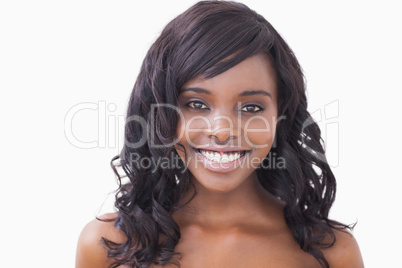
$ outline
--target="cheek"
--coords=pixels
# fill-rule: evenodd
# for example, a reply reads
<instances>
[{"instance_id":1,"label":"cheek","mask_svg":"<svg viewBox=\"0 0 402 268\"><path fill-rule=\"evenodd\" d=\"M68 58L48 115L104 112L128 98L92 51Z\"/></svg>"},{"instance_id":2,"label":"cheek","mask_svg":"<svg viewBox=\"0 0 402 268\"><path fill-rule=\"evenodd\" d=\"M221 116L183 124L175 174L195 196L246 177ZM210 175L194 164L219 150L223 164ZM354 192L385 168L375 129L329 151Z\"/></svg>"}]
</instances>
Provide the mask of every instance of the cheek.
<instances>
[{"instance_id":1,"label":"cheek","mask_svg":"<svg viewBox=\"0 0 402 268\"><path fill-rule=\"evenodd\" d=\"M245 128L245 134L248 140L252 143L248 145L255 146L262 148L261 145L269 145L263 148L271 148L275 136L276 128L276 122L275 118L270 119L260 116L262 117L255 117L246 123Z\"/></svg>"},{"instance_id":2,"label":"cheek","mask_svg":"<svg viewBox=\"0 0 402 268\"><path fill-rule=\"evenodd\" d=\"M196 142L198 136L203 133L203 130L208 127L207 119L206 117L198 116L186 116L185 114L185 116L180 119L179 119L176 130L176 134L175 136L176 142L180 143L186 146L186 145L197 146L192 143Z\"/></svg>"}]
</instances>

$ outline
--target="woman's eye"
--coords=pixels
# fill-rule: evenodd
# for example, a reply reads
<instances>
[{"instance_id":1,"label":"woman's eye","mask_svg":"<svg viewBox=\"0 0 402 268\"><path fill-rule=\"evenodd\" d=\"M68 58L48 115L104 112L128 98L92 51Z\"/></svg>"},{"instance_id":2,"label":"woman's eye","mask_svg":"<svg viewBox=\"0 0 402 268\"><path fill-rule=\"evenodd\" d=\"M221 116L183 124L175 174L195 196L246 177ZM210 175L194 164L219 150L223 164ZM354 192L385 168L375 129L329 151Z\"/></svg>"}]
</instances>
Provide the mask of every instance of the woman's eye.
<instances>
[{"instance_id":1,"label":"woman's eye","mask_svg":"<svg viewBox=\"0 0 402 268\"><path fill-rule=\"evenodd\" d=\"M189 107L193 109L204 109L209 108L206 105L201 102L195 101L191 101L193 102L190 102L186 105Z\"/></svg>"},{"instance_id":2,"label":"woman's eye","mask_svg":"<svg viewBox=\"0 0 402 268\"><path fill-rule=\"evenodd\" d=\"M256 105L248 105L244 107L241 110L246 112L255 113L259 112L263 110L262 108Z\"/></svg>"}]
</instances>

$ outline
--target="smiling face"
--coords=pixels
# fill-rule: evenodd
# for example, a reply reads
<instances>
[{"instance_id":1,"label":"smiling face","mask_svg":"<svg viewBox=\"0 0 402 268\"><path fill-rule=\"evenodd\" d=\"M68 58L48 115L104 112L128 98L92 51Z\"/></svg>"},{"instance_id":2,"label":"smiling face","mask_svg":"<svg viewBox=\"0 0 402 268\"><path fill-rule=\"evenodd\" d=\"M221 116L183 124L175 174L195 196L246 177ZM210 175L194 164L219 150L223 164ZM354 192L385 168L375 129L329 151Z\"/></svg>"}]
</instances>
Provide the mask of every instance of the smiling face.
<instances>
[{"instance_id":1,"label":"smiling face","mask_svg":"<svg viewBox=\"0 0 402 268\"><path fill-rule=\"evenodd\" d=\"M176 149L179 155L188 167L195 183L213 191L228 192L233 190L256 177L255 170L268 154L274 141L277 116L277 89L275 71L267 58L262 55L256 55L248 58L230 69L210 79L204 79L200 76L190 80L183 85L178 101L178 107L181 112L176 133L176 141L184 147L187 153L186 157L181 147L176 144Z\"/></svg>"}]
</instances>

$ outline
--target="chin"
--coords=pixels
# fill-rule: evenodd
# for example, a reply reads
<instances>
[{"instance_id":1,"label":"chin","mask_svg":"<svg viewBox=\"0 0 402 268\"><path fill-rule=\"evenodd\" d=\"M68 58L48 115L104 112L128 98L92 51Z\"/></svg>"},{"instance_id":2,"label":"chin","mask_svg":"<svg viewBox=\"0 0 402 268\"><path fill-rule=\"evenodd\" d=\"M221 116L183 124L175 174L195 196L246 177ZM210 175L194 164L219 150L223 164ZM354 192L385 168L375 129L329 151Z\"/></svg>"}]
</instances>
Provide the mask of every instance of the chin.
<instances>
[{"instance_id":1,"label":"chin","mask_svg":"<svg viewBox=\"0 0 402 268\"><path fill-rule=\"evenodd\" d=\"M249 180L251 176L241 176L238 171L236 175L227 173L217 174L193 174L192 176L193 180L196 185L197 190L204 191L209 191L215 193L228 193L234 191Z\"/></svg>"}]
</instances>

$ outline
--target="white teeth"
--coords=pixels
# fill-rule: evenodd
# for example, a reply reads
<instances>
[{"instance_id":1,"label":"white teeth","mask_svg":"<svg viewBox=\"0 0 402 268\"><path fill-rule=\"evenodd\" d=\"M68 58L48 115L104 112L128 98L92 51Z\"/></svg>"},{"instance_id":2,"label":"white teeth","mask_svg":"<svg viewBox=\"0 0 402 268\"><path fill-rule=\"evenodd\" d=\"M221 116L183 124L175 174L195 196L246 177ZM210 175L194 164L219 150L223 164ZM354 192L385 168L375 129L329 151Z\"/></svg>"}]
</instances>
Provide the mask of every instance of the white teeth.
<instances>
[{"instance_id":1,"label":"white teeth","mask_svg":"<svg viewBox=\"0 0 402 268\"><path fill-rule=\"evenodd\" d=\"M222 157L220 153L216 152L200 150L201 154L207 158L207 159L220 163L226 163L231 162L240 158L240 153L237 152L233 154L234 153L224 153L223 152Z\"/></svg>"},{"instance_id":2,"label":"white teeth","mask_svg":"<svg viewBox=\"0 0 402 268\"><path fill-rule=\"evenodd\" d=\"M229 162L229 156L225 154L223 154L221 160L222 163L226 163Z\"/></svg>"},{"instance_id":3,"label":"white teeth","mask_svg":"<svg viewBox=\"0 0 402 268\"><path fill-rule=\"evenodd\" d=\"M216 162L220 162L220 155L214 154L210 154L211 156L211 157L207 159L210 159Z\"/></svg>"}]
</instances>

